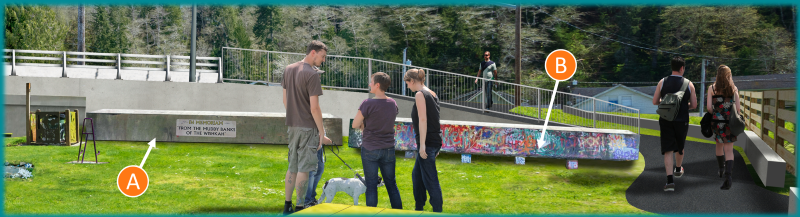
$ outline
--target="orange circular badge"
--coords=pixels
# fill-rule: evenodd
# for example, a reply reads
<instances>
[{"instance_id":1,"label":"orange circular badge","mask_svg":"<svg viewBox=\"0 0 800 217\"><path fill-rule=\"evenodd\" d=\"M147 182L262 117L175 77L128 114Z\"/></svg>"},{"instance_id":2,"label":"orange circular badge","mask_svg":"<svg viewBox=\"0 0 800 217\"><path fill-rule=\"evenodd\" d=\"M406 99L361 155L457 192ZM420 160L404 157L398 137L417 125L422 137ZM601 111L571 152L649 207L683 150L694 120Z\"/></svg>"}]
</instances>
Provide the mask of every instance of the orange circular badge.
<instances>
[{"instance_id":1,"label":"orange circular badge","mask_svg":"<svg viewBox=\"0 0 800 217\"><path fill-rule=\"evenodd\" d=\"M141 195L146 191L149 184L149 178L147 174L143 169L138 166L128 166L121 170L117 178L117 184L119 189L125 196L132 197L137 197Z\"/></svg>"},{"instance_id":2,"label":"orange circular badge","mask_svg":"<svg viewBox=\"0 0 800 217\"><path fill-rule=\"evenodd\" d=\"M559 81L564 81L569 79L575 74L577 67L577 63L576 59L572 53L563 49L559 49L552 52L547 56L545 64L545 68L548 75L553 79Z\"/></svg>"}]
</instances>

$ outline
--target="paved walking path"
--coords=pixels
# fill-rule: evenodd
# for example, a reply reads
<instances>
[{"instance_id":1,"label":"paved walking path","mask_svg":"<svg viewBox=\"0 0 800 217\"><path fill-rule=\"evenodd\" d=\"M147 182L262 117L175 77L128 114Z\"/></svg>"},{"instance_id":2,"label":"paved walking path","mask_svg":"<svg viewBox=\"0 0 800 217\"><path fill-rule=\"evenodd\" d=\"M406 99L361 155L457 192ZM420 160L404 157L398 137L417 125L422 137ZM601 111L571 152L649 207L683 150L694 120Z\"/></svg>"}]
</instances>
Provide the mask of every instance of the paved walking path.
<instances>
[{"instance_id":1,"label":"paved walking path","mask_svg":"<svg viewBox=\"0 0 800 217\"><path fill-rule=\"evenodd\" d=\"M645 169L626 191L626 196L629 203L638 208L650 212L662 214L679 213L735 213L739 214L752 213L788 213L788 197L765 189L755 183L750 176L742 157L738 152L734 149L733 183L732 188L726 191L718 189L725 180L717 175L718 166L715 156L715 145L711 144L687 141L685 148L685 156L683 164L685 173L682 178L675 178L676 187L674 192L664 192L663 187L667 181L664 167L663 156L660 152L660 137L641 135L640 146L640 151L645 160Z\"/></svg>"}]
</instances>

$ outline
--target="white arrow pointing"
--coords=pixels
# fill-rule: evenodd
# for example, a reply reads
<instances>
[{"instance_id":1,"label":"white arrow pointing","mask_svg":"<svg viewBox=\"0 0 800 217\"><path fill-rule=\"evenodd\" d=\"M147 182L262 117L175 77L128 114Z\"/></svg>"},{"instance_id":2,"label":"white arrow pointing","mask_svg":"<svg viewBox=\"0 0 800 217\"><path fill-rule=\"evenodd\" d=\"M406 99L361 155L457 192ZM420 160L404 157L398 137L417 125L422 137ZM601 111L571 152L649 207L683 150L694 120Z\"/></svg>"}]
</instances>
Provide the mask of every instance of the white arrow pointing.
<instances>
[{"instance_id":1,"label":"white arrow pointing","mask_svg":"<svg viewBox=\"0 0 800 217\"><path fill-rule=\"evenodd\" d=\"M145 163L146 160L150 152L156 145L156 140L155 138L148 143L149 147L144 157L144 158L139 167L142 168Z\"/></svg>"},{"instance_id":2,"label":"white arrow pointing","mask_svg":"<svg viewBox=\"0 0 800 217\"><path fill-rule=\"evenodd\" d=\"M546 117L542 132L540 137L537 143L539 149L540 149L545 146L544 145L547 127L547 126L554 102L556 94L556 92L559 82L557 79L555 84L553 92L551 96L551 99L548 111Z\"/></svg>"}]
</instances>

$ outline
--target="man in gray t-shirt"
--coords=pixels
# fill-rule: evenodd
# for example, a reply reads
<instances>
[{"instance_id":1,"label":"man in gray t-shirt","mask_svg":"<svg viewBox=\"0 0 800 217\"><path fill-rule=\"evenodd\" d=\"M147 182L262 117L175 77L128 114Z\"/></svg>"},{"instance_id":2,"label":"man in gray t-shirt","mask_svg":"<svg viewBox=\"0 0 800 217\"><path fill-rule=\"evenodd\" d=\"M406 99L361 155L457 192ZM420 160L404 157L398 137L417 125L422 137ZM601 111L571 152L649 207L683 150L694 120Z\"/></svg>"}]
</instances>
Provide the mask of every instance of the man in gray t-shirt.
<instances>
[{"instance_id":1,"label":"man in gray t-shirt","mask_svg":"<svg viewBox=\"0 0 800 217\"><path fill-rule=\"evenodd\" d=\"M305 207L305 199L309 182L309 172L316 172L320 162L318 155L323 143L330 144L331 140L325 136L322 119L322 114L319 104L319 97L322 93L319 67L327 55L327 48L324 43L314 40L308 46L306 56L302 61L294 63L286 67L281 84L283 88L283 101L286 111L286 124L288 128L289 150L288 156L289 166L286 176L285 185L285 198L284 215L301 210ZM292 207L292 192L296 189L298 203L297 207Z\"/></svg>"}]
</instances>

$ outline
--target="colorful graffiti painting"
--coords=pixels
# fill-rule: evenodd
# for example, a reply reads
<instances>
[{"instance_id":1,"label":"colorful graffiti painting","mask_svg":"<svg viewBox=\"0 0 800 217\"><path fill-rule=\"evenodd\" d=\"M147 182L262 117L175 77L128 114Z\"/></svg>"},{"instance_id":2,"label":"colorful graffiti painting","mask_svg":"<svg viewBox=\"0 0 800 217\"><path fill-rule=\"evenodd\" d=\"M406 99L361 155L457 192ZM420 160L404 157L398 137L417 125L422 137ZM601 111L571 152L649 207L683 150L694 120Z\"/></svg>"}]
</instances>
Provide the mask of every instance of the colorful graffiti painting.
<instances>
[{"instance_id":1,"label":"colorful graffiti painting","mask_svg":"<svg viewBox=\"0 0 800 217\"><path fill-rule=\"evenodd\" d=\"M443 142L441 151L447 153L473 154L488 155L574 159L630 160L637 160L639 153L639 134L622 134L553 130L548 130L543 144L538 144L537 140L541 135L541 129L531 129L504 127L491 127L475 125L458 125L441 123ZM397 121L395 125L395 148L399 151L416 150L415 135L411 122ZM361 142L361 131L356 129L350 129L349 147L360 147Z\"/></svg>"}]
</instances>

